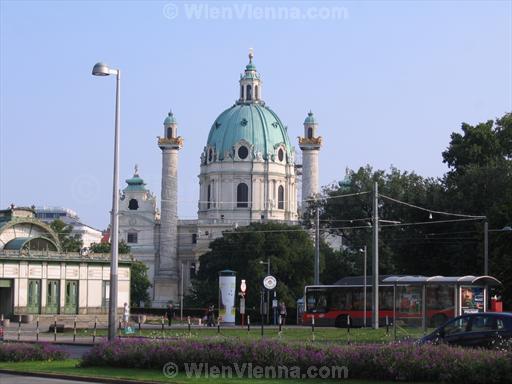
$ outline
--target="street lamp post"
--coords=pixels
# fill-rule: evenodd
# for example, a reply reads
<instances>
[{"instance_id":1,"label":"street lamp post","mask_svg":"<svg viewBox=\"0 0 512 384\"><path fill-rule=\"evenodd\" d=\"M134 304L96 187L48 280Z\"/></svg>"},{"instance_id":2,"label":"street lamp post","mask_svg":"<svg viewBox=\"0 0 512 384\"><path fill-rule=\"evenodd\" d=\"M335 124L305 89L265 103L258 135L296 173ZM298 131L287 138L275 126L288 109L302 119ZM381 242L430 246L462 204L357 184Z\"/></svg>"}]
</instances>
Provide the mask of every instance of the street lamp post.
<instances>
[{"instance_id":1,"label":"street lamp post","mask_svg":"<svg viewBox=\"0 0 512 384\"><path fill-rule=\"evenodd\" d=\"M363 268L364 270L364 280L363 297L364 295L363 302L364 307L363 312L363 324L364 328L366 328L367 322L367 247L366 245L359 251L363 252L364 256Z\"/></svg>"},{"instance_id":2,"label":"street lamp post","mask_svg":"<svg viewBox=\"0 0 512 384\"><path fill-rule=\"evenodd\" d=\"M105 63L98 63L93 66L92 75L97 76L101 76L116 75L116 93L115 116L114 154L113 184L112 197L111 226L111 260L110 275L109 298L108 331L108 340L114 340L116 335L116 316L118 296L118 227L119 219L118 215L119 209L119 198L118 194L119 180L119 158L120 114L120 69L109 68Z\"/></svg>"}]
</instances>

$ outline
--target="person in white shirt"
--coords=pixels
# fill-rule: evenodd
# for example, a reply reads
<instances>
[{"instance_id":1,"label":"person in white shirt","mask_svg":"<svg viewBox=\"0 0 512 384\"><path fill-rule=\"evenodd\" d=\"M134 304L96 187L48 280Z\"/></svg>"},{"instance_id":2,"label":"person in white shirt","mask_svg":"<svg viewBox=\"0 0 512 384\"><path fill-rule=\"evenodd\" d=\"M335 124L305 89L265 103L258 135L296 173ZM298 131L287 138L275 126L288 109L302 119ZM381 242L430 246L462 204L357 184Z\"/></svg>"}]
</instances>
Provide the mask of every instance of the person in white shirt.
<instances>
[{"instance_id":1,"label":"person in white shirt","mask_svg":"<svg viewBox=\"0 0 512 384\"><path fill-rule=\"evenodd\" d=\"M129 309L128 305L125 301L124 305L123 318L123 328L126 329L128 325L130 312Z\"/></svg>"}]
</instances>

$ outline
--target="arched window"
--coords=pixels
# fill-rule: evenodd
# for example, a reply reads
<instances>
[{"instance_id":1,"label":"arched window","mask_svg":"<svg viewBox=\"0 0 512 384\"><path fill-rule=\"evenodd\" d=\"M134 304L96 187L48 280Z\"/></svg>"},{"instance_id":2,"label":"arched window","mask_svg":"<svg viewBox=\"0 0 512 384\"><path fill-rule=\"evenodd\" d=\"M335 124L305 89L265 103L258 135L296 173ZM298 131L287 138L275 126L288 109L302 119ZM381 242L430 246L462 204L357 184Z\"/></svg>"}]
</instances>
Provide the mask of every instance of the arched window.
<instances>
[{"instance_id":1,"label":"arched window","mask_svg":"<svg viewBox=\"0 0 512 384\"><path fill-rule=\"evenodd\" d=\"M313 128L311 127L309 127L307 133L308 131L307 135L309 139L313 138Z\"/></svg>"},{"instance_id":2,"label":"arched window","mask_svg":"<svg viewBox=\"0 0 512 384\"><path fill-rule=\"evenodd\" d=\"M168 127L167 130L167 138L172 138L172 127Z\"/></svg>"},{"instance_id":3,"label":"arched window","mask_svg":"<svg viewBox=\"0 0 512 384\"><path fill-rule=\"evenodd\" d=\"M255 93L255 100L258 100L259 98L259 89L258 85L255 85L255 89L254 87Z\"/></svg>"},{"instance_id":4,"label":"arched window","mask_svg":"<svg viewBox=\"0 0 512 384\"><path fill-rule=\"evenodd\" d=\"M252 100L252 89L251 85L247 85L246 92L246 99L248 100Z\"/></svg>"},{"instance_id":5,"label":"arched window","mask_svg":"<svg viewBox=\"0 0 512 384\"><path fill-rule=\"evenodd\" d=\"M284 209L284 188L281 184L278 188L278 209Z\"/></svg>"},{"instance_id":6,"label":"arched window","mask_svg":"<svg viewBox=\"0 0 512 384\"><path fill-rule=\"evenodd\" d=\"M237 207L240 208L244 208L248 207L248 188L247 184L243 183L239 183L237 187Z\"/></svg>"},{"instance_id":7,"label":"arched window","mask_svg":"<svg viewBox=\"0 0 512 384\"><path fill-rule=\"evenodd\" d=\"M207 209L210 209L211 203L211 184L208 184L207 189Z\"/></svg>"},{"instance_id":8,"label":"arched window","mask_svg":"<svg viewBox=\"0 0 512 384\"><path fill-rule=\"evenodd\" d=\"M137 210L139 207L138 201L135 199L130 199L128 206L129 210Z\"/></svg>"},{"instance_id":9,"label":"arched window","mask_svg":"<svg viewBox=\"0 0 512 384\"><path fill-rule=\"evenodd\" d=\"M244 87L242 86L240 86L240 97L243 101L244 94L243 89L244 91Z\"/></svg>"},{"instance_id":10,"label":"arched window","mask_svg":"<svg viewBox=\"0 0 512 384\"><path fill-rule=\"evenodd\" d=\"M208 160L210 163L213 159L213 151L211 147L209 150L208 159Z\"/></svg>"},{"instance_id":11,"label":"arched window","mask_svg":"<svg viewBox=\"0 0 512 384\"><path fill-rule=\"evenodd\" d=\"M278 152L278 159L281 163L284 159L284 152L282 148L280 148Z\"/></svg>"}]
</instances>

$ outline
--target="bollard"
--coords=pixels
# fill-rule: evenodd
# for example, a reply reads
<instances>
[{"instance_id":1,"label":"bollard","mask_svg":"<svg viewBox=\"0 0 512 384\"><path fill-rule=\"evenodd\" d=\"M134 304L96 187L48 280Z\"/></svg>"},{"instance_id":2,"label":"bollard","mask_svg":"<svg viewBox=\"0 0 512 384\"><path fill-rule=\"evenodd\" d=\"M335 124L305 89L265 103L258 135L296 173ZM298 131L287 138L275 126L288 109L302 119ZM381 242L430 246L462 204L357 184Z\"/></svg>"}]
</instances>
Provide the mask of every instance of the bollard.
<instances>
[{"instance_id":1,"label":"bollard","mask_svg":"<svg viewBox=\"0 0 512 384\"><path fill-rule=\"evenodd\" d=\"M387 315L386 317L386 334L388 337L389 333L389 320Z\"/></svg>"},{"instance_id":2,"label":"bollard","mask_svg":"<svg viewBox=\"0 0 512 384\"><path fill-rule=\"evenodd\" d=\"M54 316L54 341L56 341L57 335L57 318L58 317Z\"/></svg>"},{"instance_id":3,"label":"bollard","mask_svg":"<svg viewBox=\"0 0 512 384\"><path fill-rule=\"evenodd\" d=\"M19 315L18 318L18 333L17 338L19 342L21 335L21 315Z\"/></svg>"},{"instance_id":4,"label":"bollard","mask_svg":"<svg viewBox=\"0 0 512 384\"><path fill-rule=\"evenodd\" d=\"M220 319L218 319L217 324L217 329L219 335L220 333Z\"/></svg>"},{"instance_id":5,"label":"bollard","mask_svg":"<svg viewBox=\"0 0 512 384\"><path fill-rule=\"evenodd\" d=\"M165 317L161 316L161 329L163 333L164 330L164 318Z\"/></svg>"},{"instance_id":6,"label":"bollard","mask_svg":"<svg viewBox=\"0 0 512 384\"><path fill-rule=\"evenodd\" d=\"M76 328L77 318L75 315L74 320L73 336L73 342L76 342Z\"/></svg>"},{"instance_id":7,"label":"bollard","mask_svg":"<svg viewBox=\"0 0 512 384\"><path fill-rule=\"evenodd\" d=\"M315 338L315 318L313 314L312 321L312 339L314 342Z\"/></svg>"},{"instance_id":8,"label":"bollard","mask_svg":"<svg viewBox=\"0 0 512 384\"><path fill-rule=\"evenodd\" d=\"M39 332L40 334L39 325L39 316L37 316L36 321L36 341L39 341Z\"/></svg>"},{"instance_id":9,"label":"bollard","mask_svg":"<svg viewBox=\"0 0 512 384\"><path fill-rule=\"evenodd\" d=\"M4 326L4 316L3 312L0 316L0 325L3 326Z\"/></svg>"},{"instance_id":10,"label":"bollard","mask_svg":"<svg viewBox=\"0 0 512 384\"><path fill-rule=\"evenodd\" d=\"M122 318L120 315L119 319L118 328L118 338L121 339L121 335L122 323Z\"/></svg>"},{"instance_id":11,"label":"bollard","mask_svg":"<svg viewBox=\"0 0 512 384\"><path fill-rule=\"evenodd\" d=\"M282 317L280 314L278 319L279 323L279 333L281 333L282 329Z\"/></svg>"},{"instance_id":12,"label":"bollard","mask_svg":"<svg viewBox=\"0 0 512 384\"><path fill-rule=\"evenodd\" d=\"M347 333L350 333L351 324L351 320L350 315L347 315Z\"/></svg>"},{"instance_id":13,"label":"bollard","mask_svg":"<svg viewBox=\"0 0 512 384\"><path fill-rule=\"evenodd\" d=\"M247 331L250 332L250 317L248 314L247 319Z\"/></svg>"},{"instance_id":14,"label":"bollard","mask_svg":"<svg viewBox=\"0 0 512 384\"><path fill-rule=\"evenodd\" d=\"M95 343L96 334L97 328L97 316L95 316L94 324L93 333L93 343Z\"/></svg>"},{"instance_id":15,"label":"bollard","mask_svg":"<svg viewBox=\"0 0 512 384\"><path fill-rule=\"evenodd\" d=\"M141 334L141 315L138 315L138 325L139 337Z\"/></svg>"},{"instance_id":16,"label":"bollard","mask_svg":"<svg viewBox=\"0 0 512 384\"><path fill-rule=\"evenodd\" d=\"M190 337L191 334L191 319L189 315L187 318L188 326L188 331Z\"/></svg>"}]
</instances>

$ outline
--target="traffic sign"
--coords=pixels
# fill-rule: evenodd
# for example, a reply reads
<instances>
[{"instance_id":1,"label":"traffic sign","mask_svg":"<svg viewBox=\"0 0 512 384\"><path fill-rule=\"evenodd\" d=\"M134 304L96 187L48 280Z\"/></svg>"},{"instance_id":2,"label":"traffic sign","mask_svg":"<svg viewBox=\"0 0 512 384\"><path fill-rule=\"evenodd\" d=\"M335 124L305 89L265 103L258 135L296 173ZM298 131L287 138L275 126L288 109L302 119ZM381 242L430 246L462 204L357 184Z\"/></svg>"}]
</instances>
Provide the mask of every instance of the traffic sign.
<instances>
[{"instance_id":1,"label":"traffic sign","mask_svg":"<svg viewBox=\"0 0 512 384\"><path fill-rule=\"evenodd\" d=\"M267 275L263 280L263 284L265 288L269 290L273 290L276 286L277 285L277 281L275 277L271 275Z\"/></svg>"}]
</instances>

